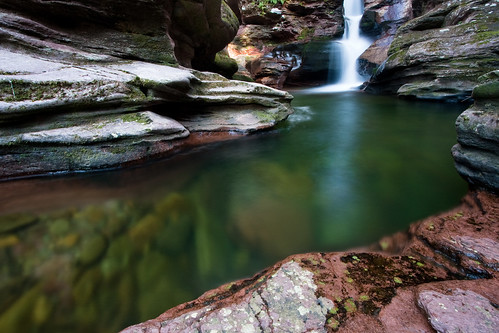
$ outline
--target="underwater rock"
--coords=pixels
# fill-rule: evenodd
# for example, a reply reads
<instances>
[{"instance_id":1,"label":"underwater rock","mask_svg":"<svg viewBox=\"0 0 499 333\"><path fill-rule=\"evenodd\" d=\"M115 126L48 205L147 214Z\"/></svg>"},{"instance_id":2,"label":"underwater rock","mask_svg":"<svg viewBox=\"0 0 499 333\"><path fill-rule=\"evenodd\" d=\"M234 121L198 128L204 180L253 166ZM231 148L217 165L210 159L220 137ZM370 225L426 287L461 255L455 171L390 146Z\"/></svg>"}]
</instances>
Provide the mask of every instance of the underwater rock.
<instances>
[{"instance_id":1,"label":"underwater rock","mask_svg":"<svg viewBox=\"0 0 499 333\"><path fill-rule=\"evenodd\" d=\"M248 331L255 332L278 331L291 328L295 332L321 331L350 332L398 332L431 331L431 326L441 332L451 327L460 327L470 332L497 326L493 323L498 320L497 310L493 305L499 303L498 257L499 199L495 194L477 191L469 193L463 200L462 204L451 211L412 224L408 232L381 241L379 246L349 252L300 254L289 257L249 279L233 282L207 292L197 299L172 308L156 318L130 327L121 332L127 333L150 332L170 332L186 330ZM461 314L475 318L466 322L451 319ZM382 251L382 243L392 244L392 252ZM424 316L418 306L418 301L429 317ZM437 296L442 302L427 296ZM461 301L465 301L466 305L461 307ZM441 302L447 309L441 308Z\"/></svg>"}]
</instances>

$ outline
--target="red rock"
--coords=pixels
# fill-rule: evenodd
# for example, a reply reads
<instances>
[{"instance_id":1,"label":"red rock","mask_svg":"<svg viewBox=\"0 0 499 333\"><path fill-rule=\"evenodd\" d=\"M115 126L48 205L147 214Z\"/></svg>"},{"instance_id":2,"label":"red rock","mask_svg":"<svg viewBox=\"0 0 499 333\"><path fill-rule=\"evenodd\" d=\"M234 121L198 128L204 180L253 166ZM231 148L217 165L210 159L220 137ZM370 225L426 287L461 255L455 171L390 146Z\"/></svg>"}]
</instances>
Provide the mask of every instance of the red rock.
<instances>
[{"instance_id":1,"label":"red rock","mask_svg":"<svg viewBox=\"0 0 499 333\"><path fill-rule=\"evenodd\" d=\"M157 318L129 328L123 332L167 332L180 330L215 330L279 331L284 323L295 332L314 330L318 332L430 332L434 329L444 332L487 332L493 332L499 320L496 307L499 302L499 286L497 262L499 233L499 196L485 192L470 192L463 200L461 205L450 211L413 224L407 233L399 233L382 241L384 252L378 244L369 251L330 253L311 253L292 256L251 278L228 284L206 293L196 300L181 305L169 310Z\"/></svg>"}]
</instances>

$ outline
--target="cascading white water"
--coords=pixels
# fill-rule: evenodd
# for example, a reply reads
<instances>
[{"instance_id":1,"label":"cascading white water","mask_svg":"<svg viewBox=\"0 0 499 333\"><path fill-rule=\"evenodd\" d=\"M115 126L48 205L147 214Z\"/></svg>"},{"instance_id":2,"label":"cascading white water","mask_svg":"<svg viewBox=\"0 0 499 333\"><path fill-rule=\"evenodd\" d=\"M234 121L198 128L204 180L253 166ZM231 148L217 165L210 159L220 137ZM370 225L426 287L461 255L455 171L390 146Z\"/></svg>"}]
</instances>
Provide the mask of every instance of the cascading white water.
<instances>
[{"instance_id":1,"label":"cascading white water","mask_svg":"<svg viewBox=\"0 0 499 333\"><path fill-rule=\"evenodd\" d=\"M330 67L337 67L339 71L339 80L335 83L316 89L326 92L351 90L358 87L363 83L364 79L357 71L357 60L362 53L370 46L370 40L361 36L359 25L363 14L364 6L363 0L344 0L343 4L344 10L344 15L345 27L344 34L341 40L331 42L331 62ZM338 57L339 52L339 61L332 60Z\"/></svg>"},{"instance_id":2,"label":"cascading white water","mask_svg":"<svg viewBox=\"0 0 499 333\"><path fill-rule=\"evenodd\" d=\"M339 84L350 85L353 87L361 85L363 81L362 77L357 73L357 58L370 46L370 41L360 36L359 24L363 13L363 0L344 0L344 8L345 30L343 38L340 43L341 49L342 68Z\"/></svg>"}]
</instances>

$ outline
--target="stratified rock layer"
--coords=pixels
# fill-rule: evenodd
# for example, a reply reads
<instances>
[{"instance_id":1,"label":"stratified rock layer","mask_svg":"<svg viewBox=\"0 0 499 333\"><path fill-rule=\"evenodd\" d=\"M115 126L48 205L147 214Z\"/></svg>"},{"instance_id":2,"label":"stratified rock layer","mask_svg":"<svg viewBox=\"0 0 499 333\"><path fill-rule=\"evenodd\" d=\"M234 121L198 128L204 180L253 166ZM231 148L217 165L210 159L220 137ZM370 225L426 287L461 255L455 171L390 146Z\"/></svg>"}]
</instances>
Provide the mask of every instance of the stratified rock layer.
<instances>
[{"instance_id":1,"label":"stratified rock layer","mask_svg":"<svg viewBox=\"0 0 499 333\"><path fill-rule=\"evenodd\" d=\"M386 93L396 93L401 96L416 98L458 101L468 99L480 76L497 68L499 64L497 56L499 49L499 27L497 21L499 10L495 1L488 1L463 0L464 1L447 1L421 16L409 21L398 29L394 39L390 46L387 59L379 68L367 87L368 91Z\"/></svg>"},{"instance_id":2,"label":"stratified rock layer","mask_svg":"<svg viewBox=\"0 0 499 333\"><path fill-rule=\"evenodd\" d=\"M333 38L342 36L344 28L341 0L323 1L308 0L304 1L291 0L279 2L258 2L242 0L242 24L235 39L229 46L229 50L232 57L237 59L241 67L242 72L250 76L257 82L273 87L282 88L285 82L303 82L309 80L326 80L329 66L329 51L328 47L310 49L306 44L313 40L329 40ZM321 43L324 47L327 43ZM316 52L320 53L317 58ZM293 71L297 73L289 74Z\"/></svg>"},{"instance_id":3,"label":"stratified rock layer","mask_svg":"<svg viewBox=\"0 0 499 333\"><path fill-rule=\"evenodd\" d=\"M199 298L169 310L155 319L124 329L125 333L195 331L288 332L429 332L434 329L440 332L493 332L499 320L499 312L496 307L499 301L499 197L486 192L469 192L460 206L451 211L413 224L407 233L401 233L381 240L377 249L384 252L312 253L292 256L249 279L228 284L206 293Z\"/></svg>"},{"instance_id":4,"label":"stratified rock layer","mask_svg":"<svg viewBox=\"0 0 499 333\"><path fill-rule=\"evenodd\" d=\"M495 70L479 78L480 84L473 89L473 97L475 101L474 105L462 113L456 120L456 126L458 142L452 149L452 154L455 161L456 169L465 180L473 187L484 188L499 194L499 71Z\"/></svg>"},{"instance_id":5,"label":"stratified rock layer","mask_svg":"<svg viewBox=\"0 0 499 333\"><path fill-rule=\"evenodd\" d=\"M0 4L0 144L0 179L28 175L119 167L149 158L163 156L182 148L217 140L223 140L273 126L291 113L290 101L293 97L287 93L253 83L228 80L219 75L178 67L177 61L185 65L196 63L199 68L207 67L216 54L236 34L238 20L225 1L188 2L140 1L102 1L83 3L76 0L63 2L5 1Z\"/></svg>"}]
</instances>

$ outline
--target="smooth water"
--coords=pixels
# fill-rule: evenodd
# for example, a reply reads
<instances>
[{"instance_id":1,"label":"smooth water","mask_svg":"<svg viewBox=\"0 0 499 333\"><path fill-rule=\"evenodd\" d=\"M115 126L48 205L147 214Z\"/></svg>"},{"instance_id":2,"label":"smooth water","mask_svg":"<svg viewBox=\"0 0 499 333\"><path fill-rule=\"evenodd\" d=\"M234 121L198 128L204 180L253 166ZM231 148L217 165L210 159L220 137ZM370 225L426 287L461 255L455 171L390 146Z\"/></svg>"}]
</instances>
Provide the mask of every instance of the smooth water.
<instances>
[{"instance_id":1,"label":"smooth water","mask_svg":"<svg viewBox=\"0 0 499 333\"><path fill-rule=\"evenodd\" d=\"M0 332L116 332L129 325L155 317L170 307L195 298L208 289L229 281L249 276L291 254L308 251L334 251L370 244L384 235L406 229L409 223L456 205L467 188L455 171L449 150L456 140L454 120L463 108L456 105L424 103L356 93L308 95L295 92L296 113L277 129L228 142L215 144L136 168L88 174L27 179L0 183Z\"/></svg>"}]
</instances>

